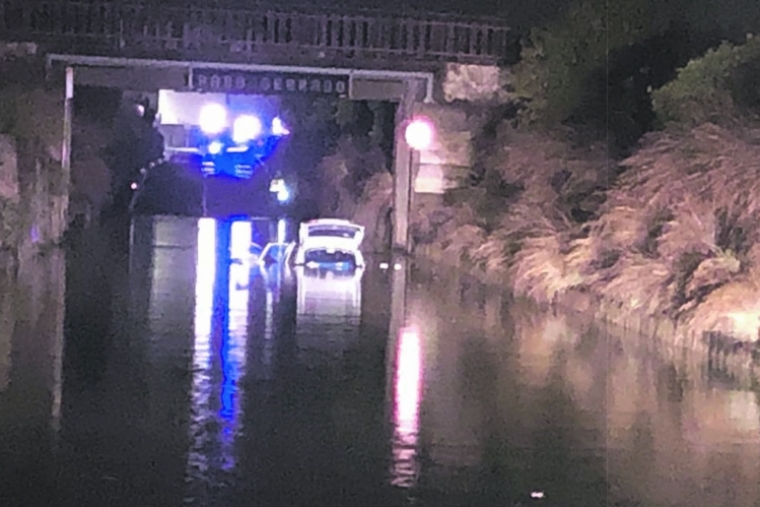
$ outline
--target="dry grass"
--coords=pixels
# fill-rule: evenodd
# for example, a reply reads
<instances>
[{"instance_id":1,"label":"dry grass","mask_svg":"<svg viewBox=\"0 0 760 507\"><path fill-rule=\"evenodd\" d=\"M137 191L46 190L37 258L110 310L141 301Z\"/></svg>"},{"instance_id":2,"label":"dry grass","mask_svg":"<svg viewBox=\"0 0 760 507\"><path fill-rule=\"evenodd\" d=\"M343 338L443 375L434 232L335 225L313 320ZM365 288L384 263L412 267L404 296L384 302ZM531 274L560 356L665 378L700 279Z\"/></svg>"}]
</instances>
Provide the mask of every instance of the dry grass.
<instances>
[{"instance_id":1,"label":"dry grass","mask_svg":"<svg viewBox=\"0 0 760 507\"><path fill-rule=\"evenodd\" d=\"M488 272L507 273L516 294L530 297L545 304L569 290L584 285L583 262L568 263L568 253L572 251L576 258L580 250L572 245L572 237L579 227L572 215L573 208L593 193L607 177L607 166L603 151L598 145L582 148L568 133L522 132L504 126L498 133L498 142L502 149L494 151L490 163L503 186L519 189L514 196L500 198L501 214L493 222L493 232L474 253L474 260Z\"/></svg>"},{"instance_id":2,"label":"dry grass","mask_svg":"<svg viewBox=\"0 0 760 507\"><path fill-rule=\"evenodd\" d=\"M515 294L529 297L541 303L549 303L569 290L580 286L584 283L584 279L578 270L569 269L562 251L559 239L556 235L532 238L528 238L524 243L522 249L515 254L512 266L509 272Z\"/></svg>"},{"instance_id":3,"label":"dry grass","mask_svg":"<svg viewBox=\"0 0 760 507\"><path fill-rule=\"evenodd\" d=\"M546 304L573 290L581 290L626 312L643 316L668 315L698 331L719 330L755 339L760 319L760 128L749 124L726 127L707 123L690 130L669 130L648 135L634 155L620 163L624 170L611 185L610 162L603 147L592 145L567 133L519 131L505 125L498 131L496 141L485 162L487 170L482 183L451 196L448 207L426 209L414 225L440 262L473 265L493 280L508 280L515 293ZM368 179L361 198L353 203L368 210L365 217L384 211L391 198L391 179L387 173ZM347 151L326 159L322 168L326 177L341 192L351 193L346 184L351 168L365 160ZM586 218L579 218L579 208Z\"/></svg>"},{"instance_id":4,"label":"dry grass","mask_svg":"<svg viewBox=\"0 0 760 507\"><path fill-rule=\"evenodd\" d=\"M456 226L448 238L442 242L442 260L447 263L454 264L458 264L462 262L468 262L472 260L474 251L485 241L486 235L482 228L471 224Z\"/></svg>"},{"instance_id":5,"label":"dry grass","mask_svg":"<svg viewBox=\"0 0 760 507\"><path fill-rule=\"evenodd\" d=\"M667 265L657 260L649 259L637 254L626 254L616 262L614 266L605 270L596 277L591 286L594 292L615 303L625 310L634 314L645 315L654 315L662 313L672 298L674 288L670 270Z\"/></svg>"},{"instance_id":6,"label":"dry grass","mask_svg":"<svg viewBox=\"0 0 760 507\"><path fill-rule=\"evenodd\" d=\"M367 206L367 200L377 200L378 185L384 185L387 191L390 174L384 164L386 159L377 147L362 145L348 136L340 139L335 152L323 158L317 169L321 180L321 193L317 197L323 215L328 216L352 217L362 208Z\"/></svg>"},{"instance_id":7,"label":"dry grass","mask_svg":"<svg viewBox=\"0 0 760 507\"><path fill-rule=\"evenodd\" d=\"M515 292L548 303L559 295L584 283L581 263L569 264L565 258L577 225L571 215L572 207L585 196L591 195L606 177L607 164L599 148L578 148L568 136L541 132L522 132L505 125L498 131L496 143L487 162L490 167L481 186L470 190L468 204L460 205L437 230L437 244L447 262L468 261L484 271L492 279L505 276L512 280ZM495 216L483 216L483 209L495 210ZM568 197L582 196L574 201Z\"/></svg>"},{"instance_id":8,"label":"dry grass","mask_svg":"<svg viewBox=\"0 0 760 507\"><path fill-rule=\"evenodd\" d=\"M754 341L758 339L758 327L760 323L760 284L757 283L756 275L745 279L721 286L709 294L700 305L697 310L685 315L682 320L687 325L697 330L716 331L732 335L748 341Z\"/></svg>"},{"instance_id":9,"label":"dry grass","mask_svg":"<svg viewBox=\"0 0 760 507\"><path fill-rule=\"evenodd\" d=\"M760 152L758 131L750 126L727 128L707 123L687 132L667 132L650 135L636 154L622 163L628 169L610 191L603 215L593 226L591 236L596 244L607 244L622 253L608 274L594 282L594 290L606 297L619 301L632 310L650 314L667 312L697 330L720 330L755 339L760 309L758 302L760 283L755 274L760 266L760 249L754 246L760 237L758 226L760 203L758 199L760 168L757 163Z\"/></svg>"},{"instance_id":10,"label":"dry grass","mask_svg":"<svg viewBox=\"0 0 760 507\"><path fill-rule=\"evenodd\" d=\"M706 123L689 131L667 131L649 135L635 154L621 163L626 170L606 193L606 202L596 209L596 218L582 225L570 214L571 196L594 194L608 177L608 164L598 149L582 149L565 138L542 133L517 132L506 127L499 132L499 147L493 150L485 193L471 192L497 203L498 215L483 221L481 197L448 211L448 219L436 229L436 242L447 262L470 262L490 275L508 276L515 293L546 303L571 290L580 288L615 304L630 315L668 315L699 330L720 330L755 339L760 321L760 245L760 174L760 131L748 125L729 128ZM518 191L505 196L493 191L495 181ZM558 173L564 173L562 184L556 182Z\"/></svg>"}]
</instances>

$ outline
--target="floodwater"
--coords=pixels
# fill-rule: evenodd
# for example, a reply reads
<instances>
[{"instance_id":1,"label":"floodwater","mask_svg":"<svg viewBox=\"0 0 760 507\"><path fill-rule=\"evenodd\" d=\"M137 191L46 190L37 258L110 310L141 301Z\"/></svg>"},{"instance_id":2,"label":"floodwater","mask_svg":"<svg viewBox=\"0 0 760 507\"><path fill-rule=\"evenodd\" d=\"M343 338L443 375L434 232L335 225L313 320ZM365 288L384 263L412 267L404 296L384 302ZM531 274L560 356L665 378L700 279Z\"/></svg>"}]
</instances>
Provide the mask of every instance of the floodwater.
<instances>
[{"instance_id":1,"label":"floodwater","mask_svg":"<svg viewBox=\"0 0 760 507\"><path fill-rule=\"evenodd\" d=\"M66 262L61 252L48 253L22 266L15 285L7 273L0 278L0 361L0 507L73 506L396 506L760 506L760 411L753 385L720 377L688 354L665 353L652 338L631 337L583 319L546 313L454 273L434 273L400 259L369 258L365 272L308 272L256 265L247 253L250 240L287 239L294 228L275 224L185 219L142 219L135 227L129 260L92 239L76 239Z\"/></svg>"}]
</instances>

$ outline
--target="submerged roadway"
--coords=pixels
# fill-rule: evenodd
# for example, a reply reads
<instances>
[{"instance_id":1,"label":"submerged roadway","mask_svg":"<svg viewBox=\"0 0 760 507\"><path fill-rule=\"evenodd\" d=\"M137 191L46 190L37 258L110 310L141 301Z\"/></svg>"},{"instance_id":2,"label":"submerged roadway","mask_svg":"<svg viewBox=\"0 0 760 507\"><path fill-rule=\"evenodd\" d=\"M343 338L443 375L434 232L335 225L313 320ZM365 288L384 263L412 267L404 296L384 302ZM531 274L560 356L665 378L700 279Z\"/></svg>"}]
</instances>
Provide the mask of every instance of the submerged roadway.
<instances>
[{"instance_id":1,"label":"submerged roadway","mask_svg":"<svg viewBox=\"0 0 760 507\"><path fill-rule=\"evenodd\" d=\"M662 357L646 344L582 319L549 315L459 274L438 272L397 259L369 255L365 272L299 271L259 265L247 252L252 237L291 239L295 224L242 221L230 224L198 218L143 219L137 221L129 256L117 253L89 232L73 239L66 252L53 251L19 274L23 284L0 294L0 503L3 507L72 506L382 506L405 505L454 506L538 505L565 506L754 506L760 489L760 411L754 396L725 382L717 385L701 366ZM10 277L3 275L1 287L12 288Z\"/></svg>"}]
</instances>

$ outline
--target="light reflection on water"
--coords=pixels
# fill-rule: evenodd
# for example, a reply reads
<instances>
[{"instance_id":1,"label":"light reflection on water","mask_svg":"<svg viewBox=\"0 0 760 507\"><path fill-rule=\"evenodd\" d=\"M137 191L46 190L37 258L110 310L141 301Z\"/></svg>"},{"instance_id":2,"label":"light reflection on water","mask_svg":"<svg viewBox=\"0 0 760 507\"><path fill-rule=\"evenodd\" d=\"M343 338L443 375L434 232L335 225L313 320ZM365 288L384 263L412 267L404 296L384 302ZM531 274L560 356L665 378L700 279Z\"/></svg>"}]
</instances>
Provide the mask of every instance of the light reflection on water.
<instances>
[{"instance_id":1,"label":"light reflection on water","mask_svg":"<svg viewBox=\"0 0 760 507\"><path fill-rule=\"evenodd\" d=\"M248 328L250 257L249 251L253 232L252 224L247 221L218 222L211 219L201 219L198 226L194 357L191 403L190 437L192 444L188 460L188 475L203 483L214 477L216 472L233 472L236 465L236 440L242 432L242 417L241 400L243 393L240 381L245 375ZM193 490L187 501L196 500L200 493Z\"/></svg>"},{"instance_id":2,"label":"light reflection on water","mask_svg":"<svg viewBox=\"0 0 760 507\"><path fill-rule=\"evenodd\" d=\"M240 383L245 374L246 360L246 345L248 334L249 277L250 271L249 258L252 230L250 222L236 221L231 224L230 253L233 259L240 259L240 263L234 262L230 263L227 332L222 334L220 357L223 380L221 390L221 406L219 414L224 421L222 432L224 463L224 470L231 470L235 465L234 451L234 440L240 429L241 416L240 401L243 394Z\"/></svg>"},{"instance_id":3,"label":"light reflection on water","mask_svg":"<svg viewBox=\"0 0 760 507\"><path fill-rule=\"evenodd\" d=\"M207 415L211 390L211 380L208 373L211 366L211 341L216 265L216 221L209 219L201 219L199 223L198 231L195 306L195 340L193 346L193 372L191 398L191 414L190 433L191 449L189 453L187 473L190 478L205 474L209 467L205 450L208 438L204 431L204 420Z\"/></svg>"},{"instance_id":4,"label":"light reflection on water","mask_svg":"<svg viewBox=\"0 0 760 507\"><path fill-rule=\"evenodd\" d=\"M379 499L384 492L416 497L425 505L513 505L517 499L541 505L710 506L755 506L760 495L760 411L756 385L737 383L691 355L662 352L651 337L639 339L579 316L545 314L528 304L483 288L459 275L432 281L406 269L344 273L296 269L291 275L262 277L244 248L253 232L247 222L199 221L191 249L159 245L134 268L145 271L141 315L150 315L150 325L129 337L146 351L104 383L86 379L64 385L59 478L46 483L60 503L6 502L9 477L29 476L29 467L13 476L0 475L0 505L80 505L74 498L102 498L104 505L176 505L184 502L197 505L393 505ZM8 389L0 392L0 432L7 424L25 410L48 423L56 418L56 355L33 355L36 349L55 351L52 341L60 330L60 316L51 300L34 309L35 297L24 297L20 306L0 297L0 321L13 326L12 338L0 328L0 371L11 339L13 347ZM11 433L0 433L6 445L0 449L0 468L18 470L17 459L32 463L40 455L25 452ZM179 227L177 237L196 227L166 220L161 227ZM39 277L46 287L53 288L54 277ZM123 388L132 384L131 399L124 401ZM30 305L26 319L13 313ZM279 228L271 223L268 234L275 239Z\"/></svg>"},{"instance_id":5,"label":"light reflection on water","mask_svg":"<svg viewBox=\"0 0 760 507\"><path fill-rule=\"evenodd\" d=\"M422 359L422 349L419 331L413 327L408 327L401 330L398 340L397 359L394 383L394 434L392 443L393 467L391 482L393 486L408 488L414 487L419 470L419 465L417 461L419 429L419 414L422 390L422 373L424 369Z\"/></svg>"}]
</instances>

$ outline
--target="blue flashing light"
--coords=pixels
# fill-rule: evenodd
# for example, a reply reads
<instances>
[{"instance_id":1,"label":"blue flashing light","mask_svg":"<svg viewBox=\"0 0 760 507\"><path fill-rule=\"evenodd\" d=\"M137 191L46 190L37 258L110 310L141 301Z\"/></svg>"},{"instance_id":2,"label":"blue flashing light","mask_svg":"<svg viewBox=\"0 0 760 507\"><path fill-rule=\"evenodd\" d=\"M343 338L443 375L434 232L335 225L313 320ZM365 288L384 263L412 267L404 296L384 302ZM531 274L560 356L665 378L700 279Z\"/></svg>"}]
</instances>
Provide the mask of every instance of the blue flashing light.
<instances>
[{"instance_id":1,"label":"blue flashing light","mask_svg":"<svg viewBox=\"0 0 760 507\"><path fill-rule=\"evenodd\" d=\"M217 155L221 153L224 148L224 144L222 142L218 141L212 141L208 146L208 153L212 155Z\"/></svg>"},{"instance_id":2,"label":"blue flashing light","mask_svg":"<svg viewBox=\"0 0 760 507\"><path fill-rule=\"evenodd\" d=\"M227 126L227 110L222 111L214 104L208 104L203 111L203 123L190 131L189 145L198 150L200 160L193 162L193 166L198 167L207 176L227 176L239 179L250 179L257 168L273 156L283 138L291 133L280 118L276 117L269 123L256 116L248 114L239 115L234 119L232 129ZM291 198L290 192L278 194L278 199L283 203Z\"/></svg>"},{"instance_id":3,"label":"blue flashing light","mask_svg":"<svg viewBox=\"0 0 760 507\"><path fill-rule=\"evenodd\" d=\"M280 203L284 203L288 201L290 198L290 193L288 189L286 188L281 188L277 193L277 198Z\"/></svg>"}]
</instances>

